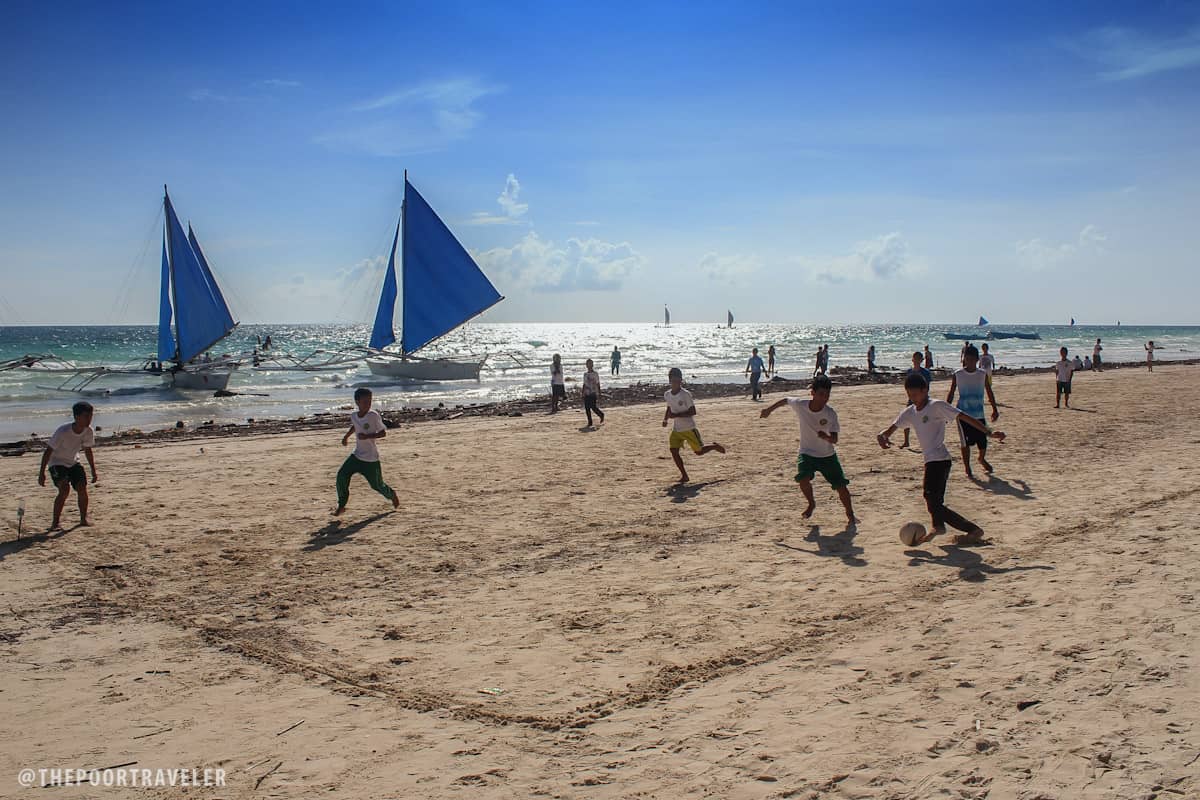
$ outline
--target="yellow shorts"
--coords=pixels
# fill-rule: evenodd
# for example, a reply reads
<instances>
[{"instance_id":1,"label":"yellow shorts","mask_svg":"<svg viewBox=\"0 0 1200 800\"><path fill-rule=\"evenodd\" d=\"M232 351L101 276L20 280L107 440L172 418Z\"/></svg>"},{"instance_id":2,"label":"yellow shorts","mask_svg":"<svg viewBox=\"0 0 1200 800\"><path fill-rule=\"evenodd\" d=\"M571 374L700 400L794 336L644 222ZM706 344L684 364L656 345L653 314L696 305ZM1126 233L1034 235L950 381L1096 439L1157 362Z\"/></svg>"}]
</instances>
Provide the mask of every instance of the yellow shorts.
<instances>
[{"instance_id":1,"label":"yellow shorts","mask_svg":"<svg viewBox=\"0 0 1200 800\"><path fill-rule=\"evenodd\" d=\"M693 451L698 453L703 445L698 429L692 429L681 431L671 431L669 439L669 449L676 449L681 448L685 443L689 445Z\"/></svg>"}]
</instances>

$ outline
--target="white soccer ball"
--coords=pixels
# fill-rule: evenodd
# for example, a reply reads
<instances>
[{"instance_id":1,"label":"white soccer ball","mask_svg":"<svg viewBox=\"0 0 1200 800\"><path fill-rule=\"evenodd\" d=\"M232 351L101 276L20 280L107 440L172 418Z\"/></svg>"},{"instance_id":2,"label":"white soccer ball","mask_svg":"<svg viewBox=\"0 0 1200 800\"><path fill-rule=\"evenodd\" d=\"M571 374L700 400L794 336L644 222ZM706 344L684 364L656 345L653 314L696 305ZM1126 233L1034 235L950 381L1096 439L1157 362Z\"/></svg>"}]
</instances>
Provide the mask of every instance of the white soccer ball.
<instances>
[{"instance_id":1,"label":"white soccer ball","mask_svg":"<svg viewBox=\"0 0 1200 800\"><path fill-rule=\"evenodd\" d=\"M910 546L914 545L922 539L926 534L926 528L920 522L908 522L901 527L899 533L899 538L905 545Z\"/></svg>"}]
</instances>

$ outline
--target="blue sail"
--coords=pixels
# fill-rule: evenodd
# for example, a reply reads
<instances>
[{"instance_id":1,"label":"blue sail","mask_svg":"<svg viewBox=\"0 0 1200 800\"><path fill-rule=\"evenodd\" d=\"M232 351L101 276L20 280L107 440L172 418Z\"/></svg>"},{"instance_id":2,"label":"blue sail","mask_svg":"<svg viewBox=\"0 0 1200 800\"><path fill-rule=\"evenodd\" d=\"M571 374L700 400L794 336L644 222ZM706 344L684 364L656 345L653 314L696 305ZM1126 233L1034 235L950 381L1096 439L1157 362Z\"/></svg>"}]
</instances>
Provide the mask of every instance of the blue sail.
<instances>
[{"instance_id":1,"label":"blue sail","mask_svg":"<svg viewBox=\"0 0 1200 800\"><path fill-rule=\"evenodd\" d=\"M402 254L403 276L403 311L401 347L404 354L415 351L493 306L503 298L434 211L406 179Z\"/></svg>"},{"instance_id":2,"label":"blue sail","mask_svg":"<svg viewBox=\"0 0 1200 800\"><path fill-rule=\"evenodd\" d=\"M989 324L988 320L982 316L980 316L979 319L978 325L980 326L984 326Z\"/></svg>"},{"instance_id":3,"label":"blue sail","mask_svg":"<svg viewBox=\"0 0 1200 800\"><path fill-rule=\"evenodd\" d=\"M397 297L397 283L395 267L395 259L400 227L398 223L385 276L379 303L369 344L370 348L380 350L395 342L396 338L393 327L394 308Z\"/></svg>"},{"instance_id":4,"label":"blue sail","mask_svg":"<svg viewBox=\"0 0 1200 800\"><path fill-rule=\"evenodd\" d=\"M159 361L167 361L173 359L177 353L173 334L171 327L172 317L172 310L170 294L170 271L167 250L167 244L164 237L162 253L159 324L157 353Z\"/></svg>"},{"instance_id":5,"label":"blue sail","mask_svg":"<svg viewBox=\"0 0 1200 800\"><path fill-rule=\"evenodd\" d=\"M209 270L185 235L168 196L165 200L171 275L173 287L177 347L176 359L182 363L188 362L211 347L236 327L227 305Z\"/></svg>"},{"instance_id":6,"label":"blue sail","mask_svg":"<svg viewBox=\"0 0 1200 800\"><path fill-rule=\"evenodd\" d=\"M221 319L222 323L225 327L225 333L231 331L236 325L226 301L204 255L192 228L189 222L188 231L188 241L199 263L210 291L215 310L222 312Z\"/></svg>"}]
</instances>

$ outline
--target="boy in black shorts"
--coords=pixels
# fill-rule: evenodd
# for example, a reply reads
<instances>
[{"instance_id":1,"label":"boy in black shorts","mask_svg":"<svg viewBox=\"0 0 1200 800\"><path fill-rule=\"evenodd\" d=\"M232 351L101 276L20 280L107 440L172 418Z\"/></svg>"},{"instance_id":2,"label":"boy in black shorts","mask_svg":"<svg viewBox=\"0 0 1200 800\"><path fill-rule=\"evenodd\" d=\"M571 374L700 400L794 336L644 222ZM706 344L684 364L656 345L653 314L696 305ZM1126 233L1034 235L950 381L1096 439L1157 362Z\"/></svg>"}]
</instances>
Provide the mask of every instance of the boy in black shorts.
<instances>
[{"instance_id":1,"label":"boy in black shorts","mask_svg":"<svg viewBox=\"0 0 1200 800\"><path fill-rule=\"evenodd\" d=\"M94 410L90 403L81 401L72 406L74 421L60 426L49 439L41 461L38 479L39 486L45 486L47 465L52 483L59 491L54 503L51 530L61 529L61 514L72 487L76 490L80 515L80 526L91 526L88 516L89 501L86 476L83 467L78 461L78 452L83 450L90 468L93 484L98 483L92 448L94 447L94 433L91 427Z\"/></svg>"}]
</instances>

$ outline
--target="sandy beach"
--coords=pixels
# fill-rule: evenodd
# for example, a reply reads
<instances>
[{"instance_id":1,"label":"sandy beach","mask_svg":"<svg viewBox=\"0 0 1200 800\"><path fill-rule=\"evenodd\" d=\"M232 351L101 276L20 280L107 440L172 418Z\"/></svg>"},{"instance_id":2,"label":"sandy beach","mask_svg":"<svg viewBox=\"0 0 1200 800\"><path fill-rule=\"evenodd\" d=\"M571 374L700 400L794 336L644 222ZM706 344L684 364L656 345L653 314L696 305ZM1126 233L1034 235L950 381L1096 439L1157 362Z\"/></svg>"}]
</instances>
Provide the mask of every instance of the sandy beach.
<instances>
[{"instance_id":1,"label":"sandy beach","mask_svg":"<svg viewBox=\"0 0 1200 800\"><path fill-rule=\"evenodd\" d=\"M0 656L8 674L0 689L0 796L37 796L17 783L21 768L224 768L226 786L186 790L192 797L503 798L1188 798L1200 796L1200 618L1196 502L1200 489L1200 365L1160 365L1077 376L1072 411L1054 409L1050 374L999 377L995 386L1008 441L990 450L995 477L971 483L956 462L947 502L985 527L991 546L901 545L896 532L905 520L925 521L919 452L880 449L873 438L904 406L896 385L836 387L831 401L843 424L840 450L861 524L849 531L834 493L818 479L816 515L808 522L794 481L797 425L786 408L764 421L748 398L697 398L699 428L730 451L686 460L693 484L677 490L659 403L614 408L598 431L586 431L578 403L559 415L471 417L399 426L380 443L385 478L403 497L399 513L357 478L346 517L333 522L333 476L347 453L334 430L98 447L93 528L79 528L72 497L61 534L30 536L48 522L54 490L36 487L37 455L0 459ZM181 789L56 788L55 797L179 797ZM26 536L16 540L16 498L27 498Z\"/></svg>"}]
</instances>

